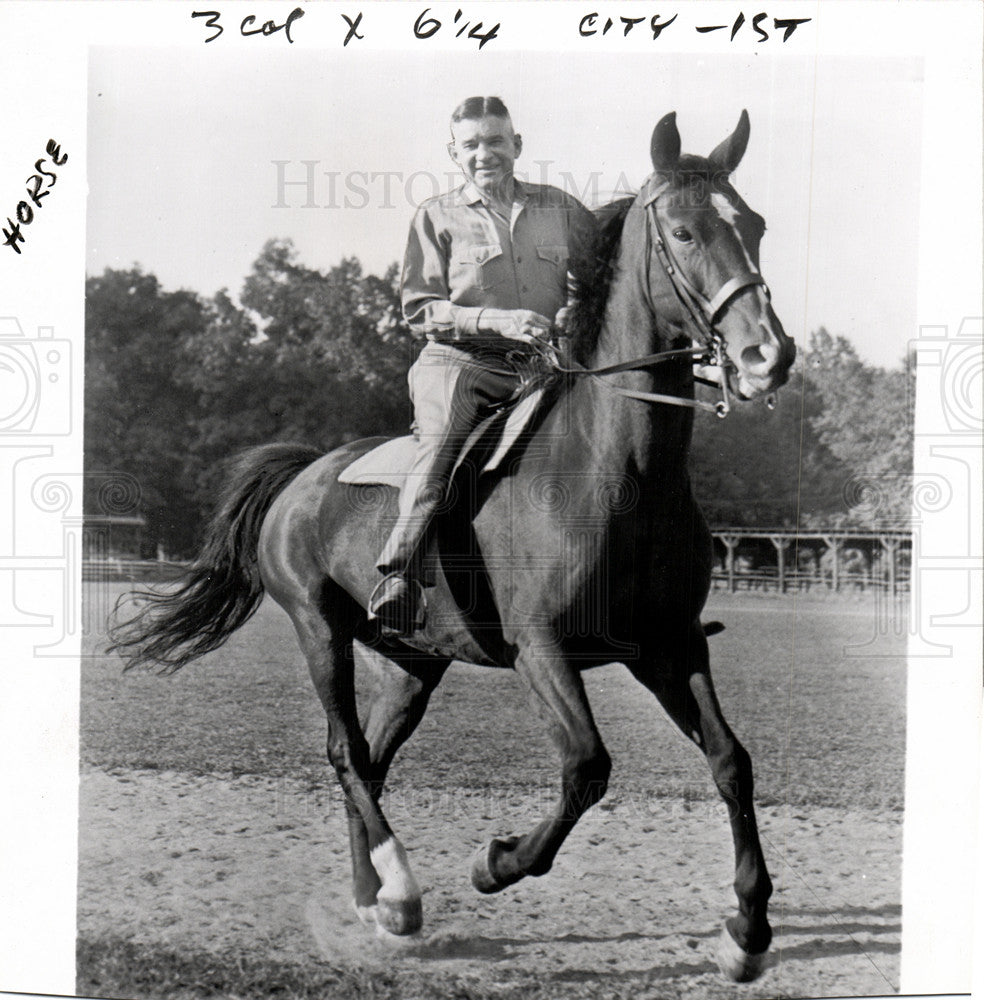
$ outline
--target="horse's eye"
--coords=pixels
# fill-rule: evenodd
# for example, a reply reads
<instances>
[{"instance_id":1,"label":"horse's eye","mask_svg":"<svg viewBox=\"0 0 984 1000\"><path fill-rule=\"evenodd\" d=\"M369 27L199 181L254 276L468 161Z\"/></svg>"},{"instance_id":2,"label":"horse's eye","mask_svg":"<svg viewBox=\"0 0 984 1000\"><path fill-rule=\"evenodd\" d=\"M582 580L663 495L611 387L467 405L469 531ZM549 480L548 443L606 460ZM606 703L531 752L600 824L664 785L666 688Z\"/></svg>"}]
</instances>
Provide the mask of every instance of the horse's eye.
<instances>
[{"instance_id":1,"label":"horse's eye","mask_svg":"<svg viewBox=\"0 0 984 1000\"><path fill-rule=\"evenodd\" d=\"M673 237L682 243L690 243L694 241L692 235L688 229L681 227L673 230Z\"/></svg>"}]
</instances>

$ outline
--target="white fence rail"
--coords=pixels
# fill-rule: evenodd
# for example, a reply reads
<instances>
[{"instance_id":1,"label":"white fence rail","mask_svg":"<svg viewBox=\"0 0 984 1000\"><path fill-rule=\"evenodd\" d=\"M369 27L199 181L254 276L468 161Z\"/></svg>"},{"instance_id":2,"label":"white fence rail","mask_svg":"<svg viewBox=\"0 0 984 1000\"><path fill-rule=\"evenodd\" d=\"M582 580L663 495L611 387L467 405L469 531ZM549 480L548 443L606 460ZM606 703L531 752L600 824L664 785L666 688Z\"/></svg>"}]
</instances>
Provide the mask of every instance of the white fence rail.
<instances>
[{"instance_id":1,"label":"white fence rail","mask_svg":"<svg viewBox=\"0 0 984 1000\"><path fill-rule=\"evenodd\" d=\"M737 591L818 592L851 593L877 591L901 596L910 592L911 535L903 532L866 532L824 531L802 532L725 528L714 530L715 558L711 585L718 590ZM187 561L141 560L104 556L83 561L83 580L87 582L106 581L165 581L175 579L188 567Z\"/></svg>"}]
</instances>

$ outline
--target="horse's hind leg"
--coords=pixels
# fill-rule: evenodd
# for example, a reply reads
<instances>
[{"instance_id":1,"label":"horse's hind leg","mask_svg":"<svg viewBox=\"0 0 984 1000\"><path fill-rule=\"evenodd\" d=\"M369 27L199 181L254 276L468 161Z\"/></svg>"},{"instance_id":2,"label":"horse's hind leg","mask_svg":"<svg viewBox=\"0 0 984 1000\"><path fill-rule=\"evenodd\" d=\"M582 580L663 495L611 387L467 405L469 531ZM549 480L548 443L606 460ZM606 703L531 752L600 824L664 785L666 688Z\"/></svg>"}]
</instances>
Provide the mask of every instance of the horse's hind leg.
<instances>
[{"instance_id":1,"label":"horse's hind leg","mask_svg":"<svg viewBox=\"0 0 984 1000\"><path fill-rule=\"evenodd\" d=\"M707 641L702 629L697 625L689 633L682 649L661 655L655 662L629 664L637 679L653 691L674 722L705 754L715 783L728 808L736 856L735 892L738 898L739 913L727 920L718 952L718 961L724 973L735 981L746 982L753 980L763 971L772 933L767 917L767 907L772 888L761 847L754 811L751 759L724 719L709 672Z\"/></svg>"},{"instance_id":2,"label":"horse's hind leg","mask_svg":"<svg viewBox=\"0 0 984 1000\"><path fill-rule=\"evenodd\" d=\"M363 612L349 597L330 583L326 592L317 599L312 595L290 603L289 610L316 689L325 711L328 725L327 752L346 797L347 808L361 819L365 829L365 841L371 864L379 880L376 902L376 920L383 929L397 935L413 934L422 924L421 893L410 869L405 850L393 833L373 793L370 749L357 718L354 682L353 635Z\"/></svg>"},{"instance_id":3,"label":"horse's hind leg","mask_svg":"<svg viewBox=\"0 0 984 1000\"><path fill-rule=\"evenodd\" d=\"M377 803L382 792L389 767L397 751L412 734L425 712L430 697L451 661L394 652L386 655L357 643L355 648L357 664L373 676L373 689L362 726L369 747L370 765L369 791ZM383 884L372 863L368 829L358 810L349 804L348 814L353 870L353 898L357 914L363 922L370 923L378 918L378 896Z\"/></svg>"}]
</instances>

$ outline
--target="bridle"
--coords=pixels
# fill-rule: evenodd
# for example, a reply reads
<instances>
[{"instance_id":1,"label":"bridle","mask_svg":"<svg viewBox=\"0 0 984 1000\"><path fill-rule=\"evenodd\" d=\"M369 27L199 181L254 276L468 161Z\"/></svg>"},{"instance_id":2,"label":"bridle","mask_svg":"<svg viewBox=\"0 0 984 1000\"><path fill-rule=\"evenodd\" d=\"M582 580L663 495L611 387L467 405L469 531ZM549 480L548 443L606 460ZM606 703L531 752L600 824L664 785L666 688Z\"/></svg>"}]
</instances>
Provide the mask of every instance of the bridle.
<instances>
[{"instance_id":1,"label":"bridle","mask_svg":"<svg viewBox=\"0 0 984 1000\"><path fill-rule=\"evenodd\" d=\"M597 368L563 367L555 356L547 359L555 370L567 376L605 376L621 372L643 370L667 361L687 357L695 364L714 365L721 373L720 383L694 375L694 381L720 389L722 396L716 403L658 393L643 392L605 383L609 389L621 395L647 402L668 404L710 411L722 419L730 412L731 404L727 375L736 368L727 354L725 338L716 325L716 321L734 297L746 288L761 285L769 297L768 287L760 272L748 270L731 277L709 298L693 285L679 266L663 233L656 206L659 198L669 187L669 182L650 178L639 196L646 212L646 255L648 284L648 262L654 251L684 311L699 346L664 351ZM775 404L775 396L771 393L765 401L771 410Z\"/></svg>"}]
</instances>

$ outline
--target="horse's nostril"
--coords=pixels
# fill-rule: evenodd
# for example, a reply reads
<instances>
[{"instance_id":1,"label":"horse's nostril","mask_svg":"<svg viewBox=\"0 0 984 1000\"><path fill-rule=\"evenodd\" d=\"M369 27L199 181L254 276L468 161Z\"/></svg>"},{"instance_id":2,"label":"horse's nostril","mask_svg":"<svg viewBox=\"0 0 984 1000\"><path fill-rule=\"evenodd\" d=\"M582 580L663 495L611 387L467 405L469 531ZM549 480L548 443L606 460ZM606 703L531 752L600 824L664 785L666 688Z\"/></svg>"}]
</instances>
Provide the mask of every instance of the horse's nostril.
<instances>
[{"instance_id":1,"label":"horse's nostril","mask_svg":"<svg viewBox=\"0 0 984 1000\"><path fill-rule=\"evenodd\" d=\"M770 370L776 363L779 352L777 347L768 341L747 347L742 352L742 362L748 370L758 373Z\"/></svg>"}]
</instances>

